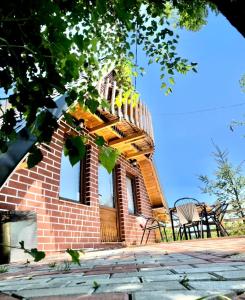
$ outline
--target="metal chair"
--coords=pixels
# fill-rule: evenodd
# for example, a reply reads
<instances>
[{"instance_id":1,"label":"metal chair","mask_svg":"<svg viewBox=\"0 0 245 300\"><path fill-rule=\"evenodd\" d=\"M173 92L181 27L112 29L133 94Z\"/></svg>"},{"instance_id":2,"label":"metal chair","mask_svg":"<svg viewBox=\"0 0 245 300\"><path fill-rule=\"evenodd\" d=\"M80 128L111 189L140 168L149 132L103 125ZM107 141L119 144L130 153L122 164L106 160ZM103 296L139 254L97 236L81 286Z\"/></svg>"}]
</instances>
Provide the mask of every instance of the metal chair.
<instances>
[{"instance_id":1,"label":"metal chair","mask_svg":"<svg viewBox=\"0 0 245 300\"><path fill-rule=\"evenodd\" d=\"M181 240L182 239L184 234L186 239L188 239L187 232L186 230L188 229L189 238L191 239L191 233L192 233L193 231L197 239L203 237L203 230L202 221L203 207L201 203L197 200L193 198L188 197L184 197L179 199L175 201L174 206L177 215L179 220L179 228L178 237L179 235ZM198 207L201 208L201 211L198 211ZM194 230L191 232L191 228L192 229ZM199 228L200 225L200 230Z\"/></svg>"},{"instance_id":2,"label":"metal chair","mask_svg":"<svg viewBox=\"0 0 245 300\"><path fill-rule=\"evenodd\" d=\"M152 230L159 229L160 235L162 240L164 240L164 238L165 235L166 242L167 240L168 242L166 231L166 225L164 222L160 221L152 217L148 217L142 214L139 214L136 219L141 228L142 228L143 232L140 245L141 244L142 244L146 230L148 232L145 244L147 244L151 229ZM163 231L163 232L162 232L161 228ZM163 234L164 231L164 236L163 235Z\"/></svg>"},{"instance_id":3,"label":"metal chair","mask_svg":"<svg viewBox=\"0 0 245 300\"><path fill-rule=\"evenodd\" d=\"M207 221L204 218L202 221L203 225L207 225L207 223L208 221L209 226L211 225L215 225L216 227L217 236L229 236L229 235L227 231L222 224L223 219L228 207L228 203L227 203L224 201L220 202L219 202L215 205L213 207L210 211L207 212Z\"/></svg>"}]
</instances>

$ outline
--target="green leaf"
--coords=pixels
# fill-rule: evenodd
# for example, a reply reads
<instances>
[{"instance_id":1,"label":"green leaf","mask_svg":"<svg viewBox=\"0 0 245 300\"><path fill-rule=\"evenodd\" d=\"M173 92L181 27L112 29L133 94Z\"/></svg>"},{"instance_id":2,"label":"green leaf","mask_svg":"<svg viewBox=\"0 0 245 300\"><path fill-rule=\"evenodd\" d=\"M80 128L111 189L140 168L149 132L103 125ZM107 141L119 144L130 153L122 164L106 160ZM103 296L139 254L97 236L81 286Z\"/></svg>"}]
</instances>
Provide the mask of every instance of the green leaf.
<instances>
[{"instance_id":1,"label":"green leaf","mask_svg":"<svg viewBox=\"0 0 245 300\"><path fill-rule=\"evenodd\" d=\"M103 137L101 136L97 136L95 140L96 145L100 147L102 147L105 143L105 141Z\"/></svg>"},{"instance_id":2,"label":"green leaf","mask_svg":"<svg viewBox=\"0 0 245 300\"><path fill-rule=\"evenodd\" d=\"M165 93L166 97L167 96L171 93L172 93L172 89L170 88L169 87Z\"/></svg>"},{"instance_id":3,"label":"green leaf","mask_svg":"<svg viewBox=\"0 0 245 300\"><path fill-rule=\"evenodd\" d=\"M45 258L46 255L45 252L41 251L38 251L37 248L33 248L30 250L27 249L24 251L33 257L35 262L41 261L41 260Z\"/></svg>"},{"instance_id":4,"label":"green leaf","mask_svg":"<svg viewBox=\"0 0 245 300\"><path fill-rule=\"evenodd\" d=\"M87 99L85 103L86 105L92 113L95 113L97 109L98 108L100 103L96 100L90 99L88 101Z\"/></svg>"},{"instance_id":5,"label":"green leaf","mask_svg":"<svg viewBox=\"0 0 245 300\"><path fill-rule=\"evenodd\" d=\"M72 166L73 166L81 160L84 156L86 152L86 148L84 142L84 138L80 136L76 136L74 137L70 136L66 139L64 147L64 152L65 156L69 155L69 159Z\"/></svg>"},{"instance_id":6,"label":"green leaf","mask_svg":"<svg viewBox=\"0 0 245 300\"><path fill-rule=\"evenodd\" d=\"M167 87L166 83L162 83L161 85L161 89L165 89Z\"/></svg>"},{"instance_id":7,"label":"green leaf","mask_svg":"<svg viewBox=\"0 0 245 300\"><path fill-rule=\"evenodd\" d=\"M33 168L35 166L43 159L43 155L40 149L35 146L34 146L30 152L27 159L27 164L28 168Z\"/></svg>"},{"instance_id":8,"label":"green leaf","mask_svg":"<svg viewBox=\"0 0 245 300\"><path fill-rule=\"evenodd\" d=\"M100 284L95 281L93 281L93 287L95 290L99 288L100 286Z\"/></svg>"},{"instance_id":9,"label":"green leaf","mask_svg":"<svg viewBox=\"0 0 245 300\"><path fill-rule=\"evenodd\" d=\"M80 262L80 258L79 260L80 254L79 252L80 250L67 249L66 252L71 256L72 260L72 262L79 265L79 266L81 265Z\"/></svg>"},{"instance_id":10,"label":"green leaf","mask_svg":"<svg viewBox=\"0 0 245 300\"><path fill-rule=\"evenodd\" d=\"M170 84L174 85L175 83L174 79L175 78L171 77L169 79Z\"/></svg>"},{"instance_id":11,"label":"green leaf","mask_svg":"<svg viewBox=\"0 0 245 300\"><path fill-rule=\"evenodd\" d=\"M108 147L102 147L100 150L99 155L99 159L101 164L105 167L109 174L110 174L115 166L117 159L118 158L120 154L118 150Z\"/></svg>"},{"instance_id":12,"label":"green leaf","mask_svg":"<svg viewBox=\"0 0 245 300\"><path fill-rule=\"evenodd\" d=\"M103 98L101 102L101 107L109 110L110 108L110 104L107 100Z\"/></svg>"}]
</instances>

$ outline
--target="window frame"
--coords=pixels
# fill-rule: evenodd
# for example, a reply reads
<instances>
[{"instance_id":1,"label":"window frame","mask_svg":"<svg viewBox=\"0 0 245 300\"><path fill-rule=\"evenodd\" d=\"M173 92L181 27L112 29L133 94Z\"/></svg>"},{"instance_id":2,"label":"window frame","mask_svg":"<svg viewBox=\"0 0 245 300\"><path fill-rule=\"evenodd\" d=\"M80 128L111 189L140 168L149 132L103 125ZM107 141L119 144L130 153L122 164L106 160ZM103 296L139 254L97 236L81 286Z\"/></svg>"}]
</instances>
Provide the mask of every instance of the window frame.
<instances>
[{"instance_id":1,"label":"window frame","mask_svg":"<svg viewBox=\"0 0 245 300\"><path fill-rule=\"evenodd\" d=\"M127 172L126 175L126 179L125 177L126 183L127 200L127 204L129 204L128 193L127 182L127 178L129 178L131 182L132 189L133 203L134 211L132 212L129 211L129 205L128 208L128 214L134 216L136 216L138 213L138 205L137 201L136 186L136 176L133 175Z\"/></svg>"},{"instance_id":2,"label":"window frame","mask_svg":"<svg viewBox=\"0 0 245 300\"><path fill-rule=\"evenodd\" d=\"M100 162L99 160L98 165L98 196L99 206L110 209L110 208L115 209L117 209L117 186L115 168L112 171L110 175L112 176L112 190L113 196L112 194L113 203L113 207L108 206L101 204L100 203L99 185L99 169L100 167L104 168Z\"/></svg>"},{"instance_id":3,"label":"window frame","mask_svg":"<svg viewBox=\"0 0 245 300\"><path fill-rule=\"evenodd\" d=\"M64 197L60 195L61 183L61 172L62 160L63 152L62 150L61 162L60 171L59 190L59 199L62 200L68 201L73 203L86 205L86 206L88 205L85 200L86 186L85 188L86 176L86 154L85 157L77 163L79 163L79 184L78 188L79 192L79 198L80 199L76 200L70 198Z\"/></svg>"}]
</instances>

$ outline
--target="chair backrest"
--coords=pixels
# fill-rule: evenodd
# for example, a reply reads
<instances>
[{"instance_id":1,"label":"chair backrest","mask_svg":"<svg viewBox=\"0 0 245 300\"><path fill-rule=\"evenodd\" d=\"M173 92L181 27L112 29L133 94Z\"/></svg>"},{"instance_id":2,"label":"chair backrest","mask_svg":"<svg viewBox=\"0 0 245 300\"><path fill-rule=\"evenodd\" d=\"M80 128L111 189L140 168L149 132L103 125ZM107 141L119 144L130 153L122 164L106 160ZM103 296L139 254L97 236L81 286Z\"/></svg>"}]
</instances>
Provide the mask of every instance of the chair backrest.
<instances>
[{"instance_id":1,"label":"chair backrest","mask_svg":"<svg viewBox=\"0 0 245 300\"><path fill-rule=\"evenodd\" d=\"M185 197L186 198L181 198L175 201L174 207L176 208L177 214L179 218L179 220L182 225L189 224L193 222L195 222L200 221L200 217L198 212L197 205L201 205L201 203L197 200L193 198Z\"/></svg>"},{"instance_id":2,"label":"chair backrest","mask_svg":"<svg viewBox=\"0 0 245 300\"><path fill-rule=\"evenodd\" d=\"M228 203L224 201L222 202L218 202L215 206L213 211L215 212L215 215L217 219L218 219L221 223L223 219L228 207Z\"/></svg>"},{"instance_id":3,"label":"chair backrest","mask_svg":"<svg viewBox=\"0 0 245 300\"><path fill-rule=\"evenodd\" d=\"M144 229L146 225L147 222L147 218L145 217L146 216L140 215L136 217L136 221L142 229Z\"/></svg>"}]
</instances>

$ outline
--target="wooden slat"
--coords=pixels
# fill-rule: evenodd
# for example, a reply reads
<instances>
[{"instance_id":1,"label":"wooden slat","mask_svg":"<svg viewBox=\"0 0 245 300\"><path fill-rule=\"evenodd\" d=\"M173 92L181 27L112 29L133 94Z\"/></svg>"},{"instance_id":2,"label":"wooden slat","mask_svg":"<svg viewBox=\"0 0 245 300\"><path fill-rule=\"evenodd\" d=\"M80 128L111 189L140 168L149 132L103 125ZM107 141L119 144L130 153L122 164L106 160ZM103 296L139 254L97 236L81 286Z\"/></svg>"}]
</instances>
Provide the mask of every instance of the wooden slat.
<instances>
[{"instance_id":1,"label":"wooden slat","mask_svg":"<svg viewBox=\"0 0 245 300\"><path fill-rule=\"evenodd\" d=\"M117 146L124 143L128 143L145 137L145 134L140 132L139 132L132 134L132 135L117 139L110 142L109 141L109 146Z\"/></svg>"},{"instance_id":2,"label":"wooden slat","mask_svg":"<svg viewBox=\"0 0 245 300\"><path fill-rule=\"evenodd\" d=\"M117 119L110 121L94 127L95 128L91 128L89 131L90 133L94 133L101 130L105 129L117 124L119 122L120 122L119 118L118 117Z\"/></svg>"},{"instance_id":3,"label":"wooden slat","mask_svg":"<svg viewBox=\"0 0 245 300\"><path fill-rule=\"evenodd\" d=\"M100 207L100 215L101 231L100 229L101 235L101 241L104 242L115 242L119 241L119 232L117 222L117 213L116 209L112 208Z\"/></svg>"},{"instance_id":4,"label":"wooden slat","mask_svg":"<svg viewBox=\"0 0 245 300\"><path fill-rule=\"evenodd\" d=\"M106 81L105 89L104 96L105 99L108 100L109 84L109 78L107 78ZM107 110L106 107L105 110Z\"/></svg>"},{"instance_id":5,"label":"wooden slat","mask_svg":"<svg viewBox=\"0 0 245 300\"><path fill-rule=\"evenodd\" d=\"M160 185L160 184L154 164L150 159L145 158L144 160L138 161L144 180L148 195L150 199L153 208L154 207L158 207L162 206L168 209L168 205L166 201Z\"/></svg>"},{"instance_id":6,"label":"wooden slat","mask_svg":"<svg viewBox=\"0 0 245 300\"><path fill-rule=\"evenodd\" d=\"M131 123L135 124L135 122L133 114L133 108L132 97L130 100L129 112L130 114L130 119Z\"/></svg>"},{"instance_id":7,"label":"wooden slat","mask_svg":"<svg viewBox=\"0 0 245 300\"><path fill-rule=\"evenodd\" d=\"M111 106L111 113L114 114L115 114L115 102L116 88L116 81L113 82L112 91Z\"/></svg>"},{"instance_id":8,"label":"wooden slat","mask_svg":"<svg viewBox=\"0 0 245 300\"><path fill-rule=\"evenodd\" d=\"M132 159L142 155L148 154L153 152L154 149L152 148L149 149L141 151L138 152L127 156L128 159Z\"/></svg>"},{"instance_id":9,"label":"wooden slat","mask_svg":"<svg viewBox=\"0 0 245 300\"><path fill-rule=\"evenodd\" d=\"M136 126L139 127L139 103L136 103L135 108L134 106L135 118Z\"/></svg>"},{"instance_id":10,"label":"wooden slat","mask_svg":"<svg viewBox=\"0 0 245 300\"><path fill-rule=\"evenodd\" d=\"M124 119L128 121L129 120L128 115L128 100L126 97L125 102L123 105L123 113Z\"/></svg>"},{"instance_id":11,"label":"wooden slat","mask_svg":"<svg viewBox=\"0 0 245 300\"><path fill-rule=\"evenodd\" d=\"M119 105L118 108L118 117L121 118L123 117L122 111L121 107L123 106ZM119 96L120 104L122 104L121 100L122 102L122 89L120 89L119 92Z\"/></svg>"}]
</instances>

